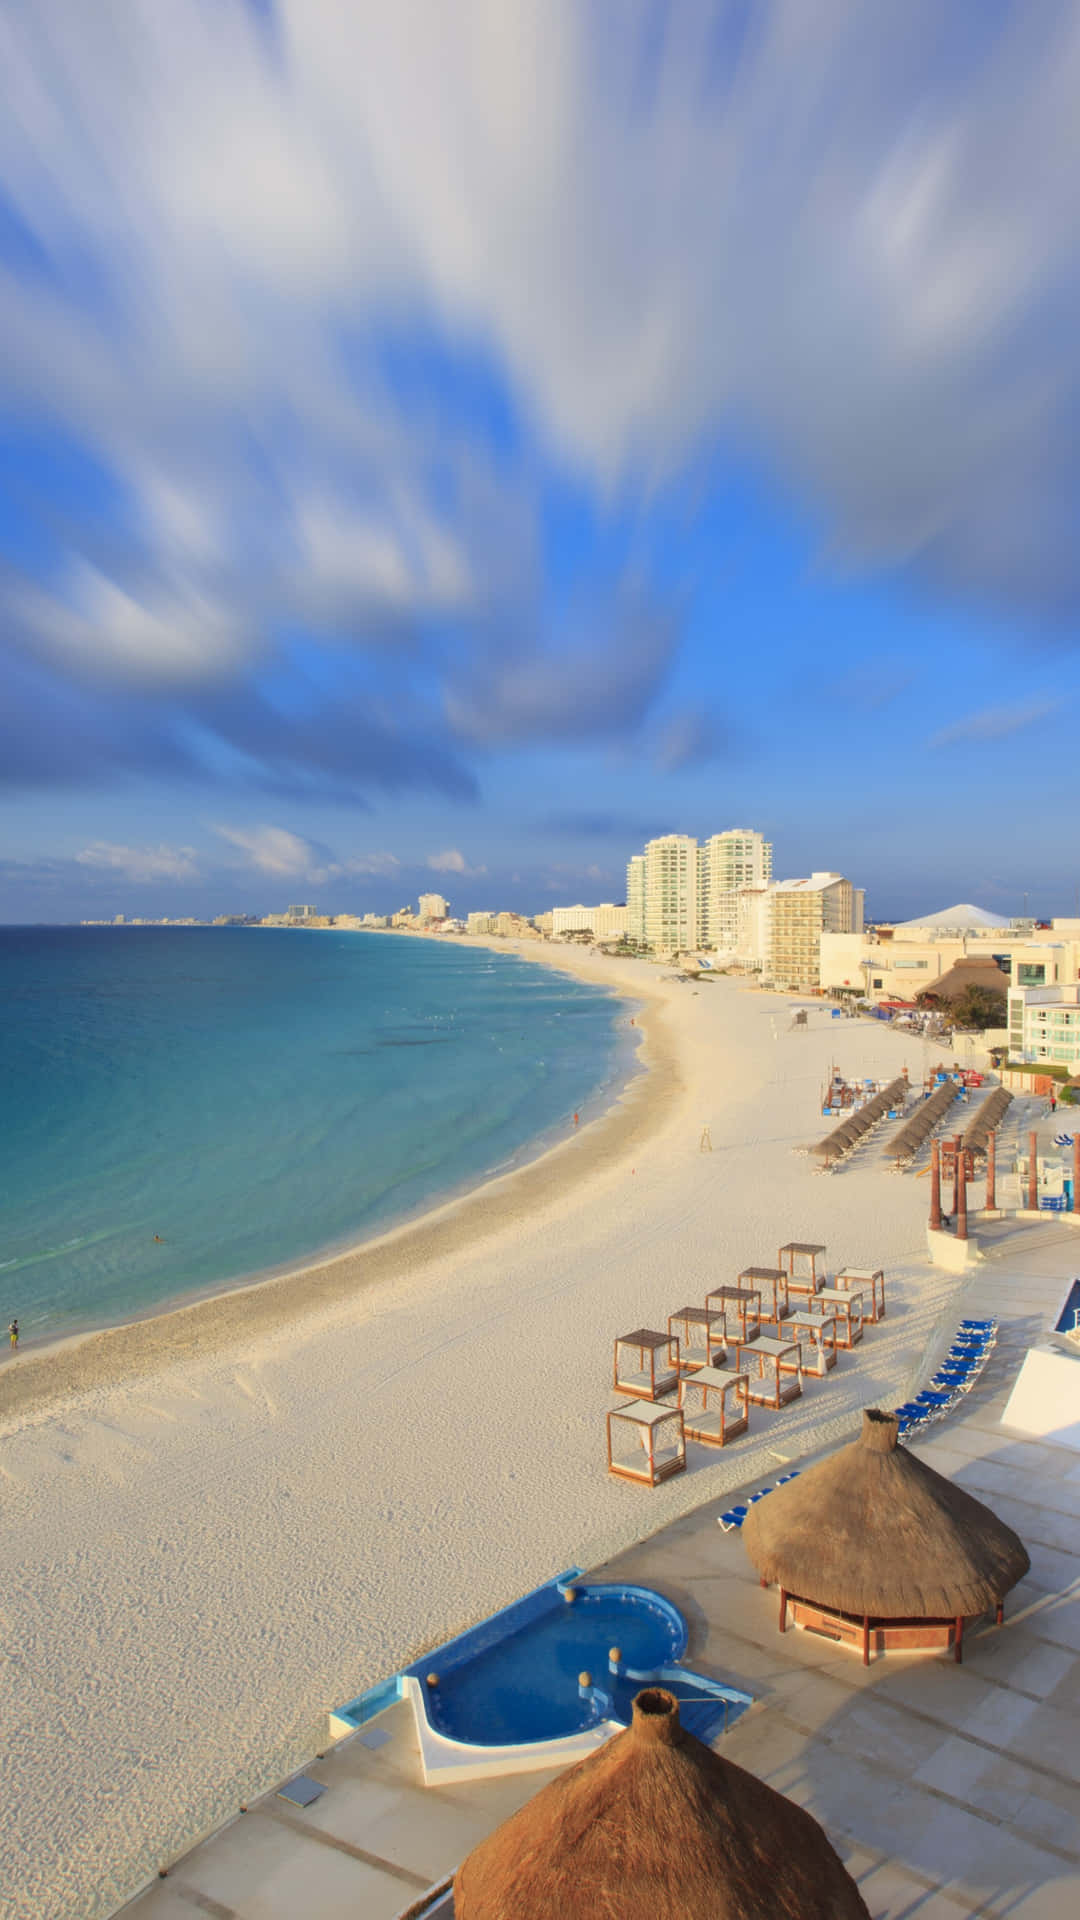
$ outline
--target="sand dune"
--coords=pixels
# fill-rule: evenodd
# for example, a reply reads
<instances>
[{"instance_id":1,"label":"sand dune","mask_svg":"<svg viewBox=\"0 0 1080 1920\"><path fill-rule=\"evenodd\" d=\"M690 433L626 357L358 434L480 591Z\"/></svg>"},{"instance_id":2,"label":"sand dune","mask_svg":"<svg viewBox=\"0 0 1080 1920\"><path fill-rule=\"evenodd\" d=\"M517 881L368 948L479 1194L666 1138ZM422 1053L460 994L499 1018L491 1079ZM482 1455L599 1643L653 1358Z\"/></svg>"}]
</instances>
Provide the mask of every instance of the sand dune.
<instances>
[{"instance_id":1,"label":"sand dune","mask_svg":"<svg viewBox=\"0 0 1080 1920\"><path fill-rule=\"evenodd\" d=\"M328 1708L568 1563L592 1564L683 1512L850 1428L860 1408L904 1394L956 1287L922 1261L925 1183L886 1172L873 1147L839 1177L820 1177L794 1149L822 1132L817 1093L833 1057L850 1073L922 1072L921 1045L875 1026L811 1013L808 1031L789 1031L787 1002L721 980L694 988L664 982L652 966L529 949L528 957L568 966L645 1002L649 1071L610 1113L522 1170L330 1264L19 1359L0 1376L0 1484L5 1522L0 1550L0 1780L7 1828L0 1858L0 1910L20 1920L90 1920L109 1913L152 1872L321 1745ZM889 1318L790 1410L756 1417L749 1437L715 1459L694 1448L691 1471L652 1494L609 1480L603 1465L613 1335L663 1318L794 1237L827 1241L831 1263L884 1264L889 1274ZM706 1123L714 1151L698 1152Z\"/></svg>"}]
</instances>

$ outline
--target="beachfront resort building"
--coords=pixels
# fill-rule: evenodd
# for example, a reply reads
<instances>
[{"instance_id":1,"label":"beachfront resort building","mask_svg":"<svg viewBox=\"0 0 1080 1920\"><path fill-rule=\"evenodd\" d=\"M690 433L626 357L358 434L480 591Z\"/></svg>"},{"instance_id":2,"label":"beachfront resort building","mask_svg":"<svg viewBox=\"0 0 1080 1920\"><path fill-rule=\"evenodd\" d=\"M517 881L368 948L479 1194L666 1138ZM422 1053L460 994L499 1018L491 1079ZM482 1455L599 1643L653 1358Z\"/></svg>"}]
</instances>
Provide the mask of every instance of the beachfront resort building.
<instances>
[{"instance_id":1,"label":"beachfront resort building","mask_svg":"<svg viewBox=\"0 0 1080 1920\"><path fill-rule=\"evenodd\" d=\"M1009 921L969 905L959 905L907 922L850 933L824 933L821 942L821 986L827 991L856 993L875 1003L891 1000L913 1002L920 993L935 991L936 983L960 963L992 960L1002 972L1001 988L1065 985L1080 980L1080 920L1059 918L1038 930L1031 921Z\"/></svg>"},{"instance_id":2,"label":"beachfront resort building","mask_svg":"<svg viewBox=\"0 0 1080 1920\"><path fill-rule=\"evenodd\" d=\"M739 903L743 891L767 888L772 880L772 845L758 831L746 828L733 828L712 836L700 846L698 853L698 945L713 950L734 950L737 944Z\"/></svg>"},{"instance_id":3,"label":"beachfront resort building","mask_svg":"<svg viewBox=\"0 0 1080 1920\"><path fill-rule=\"evenodd\" d=\"M739 907L743 892L768 887L772 876L772 846L758 831L748 828L730 828L700 843L687 835L671 834L654 839L628 863L625 931L630 939L646 944L661 956L704 949L736 949Z\"/></svg>"},{"instance_id":4,"label":"beachfront resort building","mask_svg":"<svg viewBox=\"0 0 1080 1920\"><path fill-rule=\"evenodd\" d=\"M437 893L426 893L419 896L418 907L418 919L422 922L446 919L449 915L449 904L445 897Z\"/></svg>"},{"instance_id":5,"label":"beachfront resort building","mask_svg":"<svg viewBox=\"0 0 1080 1920\"><path fill-rule=\"evenodd\" d=\"M1080 1073L1080 984L1009 987L1008 992L1008 1043L1010 1063L1064 1065L1072 1075Z\"/></svg>"},{"instance_id":6,"label":"beachfront resort building","mask_svg":"<svg viewBox=\"0 0 1080 1920\"><path fill-rule=\"evenodd\" d=\"M763 930L767 939L766 971L770 980L783 988L817 988L821 983L821 944L826 933L860 933L863 925L864 892L835 872L814 872L808 877L781 881L767 888Z\"/></svg>"},{"instance_id":7,"label":"beachfront resort building","mask_svg":"<svg viewBox=\"0 0 1080 1920\"><path fill-rule=\"evenodd\" d=\"M694 950L698 944L698 842L688 835L670 834L649 841L642 855L634 857L628 865L627 889L628 933L631 938L650 946L656 954L667 955Z\"/></svg>"},{"instance_id":8,"label":"beachfront resort building","mask_svg":"<svg viewBox=\"0 0 1080 1920\"><path fill-rule=\"evenodd\" d=\"M597 941L616 940L627 933L628 908L624 905L604 903L594 907L579 906L551 909L551 938L559 939L574 935L588 933Z\"/></svg>"},{"instance_id":9,"label":"beachfront resort building","mask_svg":"<svg viewBox=\"0 0 1080 1920\"><path fill-rule=\"evenodd\" d=\"M488 935L494 930L495 914L491 911L473 911L468 914L466 924L467 932L472 935Z\"/></svg>"}]
</instances>

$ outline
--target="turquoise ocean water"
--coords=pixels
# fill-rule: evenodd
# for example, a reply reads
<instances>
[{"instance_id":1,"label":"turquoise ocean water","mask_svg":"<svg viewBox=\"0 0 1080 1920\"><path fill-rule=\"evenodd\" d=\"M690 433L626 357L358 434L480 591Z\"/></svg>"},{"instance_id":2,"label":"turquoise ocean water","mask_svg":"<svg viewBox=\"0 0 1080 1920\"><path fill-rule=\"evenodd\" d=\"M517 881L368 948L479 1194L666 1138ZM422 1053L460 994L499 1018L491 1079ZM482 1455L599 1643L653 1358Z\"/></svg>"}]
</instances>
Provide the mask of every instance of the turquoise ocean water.
<instances>
[{"instance_id":1,"label":"turquoise ocean water","mask_svg":"<svg viewBox=\"0 0 1080 1920\"><path fill-rule=\"evenodd\" d=\"M382 935L215 929L0 929L0 1325L16 1313L26 1338L110 1323L357 1240L514 1163L605 1103L634 1065L621 1007L607 993L507 955Z\"/></svg>"}]
</instances>

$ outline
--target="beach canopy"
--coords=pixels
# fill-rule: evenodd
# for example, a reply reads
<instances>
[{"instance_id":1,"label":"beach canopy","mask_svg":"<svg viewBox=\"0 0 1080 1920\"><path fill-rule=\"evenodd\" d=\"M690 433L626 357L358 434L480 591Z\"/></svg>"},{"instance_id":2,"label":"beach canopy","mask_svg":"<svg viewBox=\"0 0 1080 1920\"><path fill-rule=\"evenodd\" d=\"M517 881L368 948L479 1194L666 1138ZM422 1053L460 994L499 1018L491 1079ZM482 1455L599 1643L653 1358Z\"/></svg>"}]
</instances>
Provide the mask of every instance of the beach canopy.
<instances>
[{"instance_id":1,"label":"beach canopy","mask_svg":"<svg viewBox=\"0 0 1080 1920\"><path fill-rule=\"evenodd\" d=\"M632 1725L544 1788L473 1850L454 1876L455 1920L549 1920L565 1912L578 1920L786 1920L870 1920L864 1901L821 1827L809 1814L742 1768L716 1754L680 1725L676 1699L664 1689L648 1688L634 1699Z\"/></svg>"},{"instance_id":2,"label":"beach canopy","mask_svg":"<svg viewBox=\"0 0 1080 1920\"><path fill-rule=\"evenodd\" d=\"M845 1117L820 1141L810 1149L812 1154L828 1162L838 1158L851 1147L898 1103L902 1105L908 1089L906 1076L900 1075L861 1107Z\"/></svg>"},{"instance_id":3,"label":"beach canopy","mask_svg":"<svg viewBox=\"0 0 1080 1920\"><path fill-rule=\"evenodd\" d=\"M740 1533L752 1563L762 1580L829 1610L878 1620L975 1617L995 1607L1030 1568L1029 1556L1018 1536L985 1506L898 1444L898 1422L892 1413L865 1411L861 1436L752 1506Z\"/></svg>"},{"instance_id":4,"label":"beach canopy","mask_svg":"<svg viewBox=\"0 0 1080 1920\"><path fill-rule=\"evenodd\" d=\"M1012 1101L1012 1094L1001 1086L993 1090L982 1103L965 1132L962 1143L964 1149L976 1153L986 1153L989 1134L1000 1125Z\"/></svg>"},{"instance_id":5,"label":"beach canopy","mask_svg":"<svg viewBox=\"0 0 1080 1920\"><path fill-rule=\"evenodd\" d=\"M950 1079L937 1087L903 1124L885 1150L886 1157L897 1161L913 1159L961 1091L958 1083Z\"/></svg>"}]
</instances>

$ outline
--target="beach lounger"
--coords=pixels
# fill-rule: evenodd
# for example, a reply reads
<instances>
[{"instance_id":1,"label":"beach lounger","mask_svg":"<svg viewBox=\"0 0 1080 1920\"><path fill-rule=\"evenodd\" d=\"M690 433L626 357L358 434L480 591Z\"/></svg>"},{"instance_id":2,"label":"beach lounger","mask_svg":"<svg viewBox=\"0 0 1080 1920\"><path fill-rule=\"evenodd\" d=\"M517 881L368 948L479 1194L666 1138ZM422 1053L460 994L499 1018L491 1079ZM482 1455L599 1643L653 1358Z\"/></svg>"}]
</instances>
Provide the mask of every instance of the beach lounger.
<instances>
[{"instance_id":1,"label":"beach lounger","mask_svg":"<svg viewBox=\"0 0 1080 1920\"><path fill-rule=\"evenodd\" d=\"M927 1410L923 1405L916 1403L906 1403L895 1410L897 1417L904 1419L911 1425L925 1424L928 1416Z\"/></svg>"},{"instance_id":2,"label":"beach lounger","mask_svg":"<svg viewBox=\"0 0 1080 1920\"><path fill-rule=\"evenodd\" d=\"M718 1517L718 1525L725 1531L740 1529L748 1511L748 1506L735 1506Z\"/></svg>"}]
</instances>

